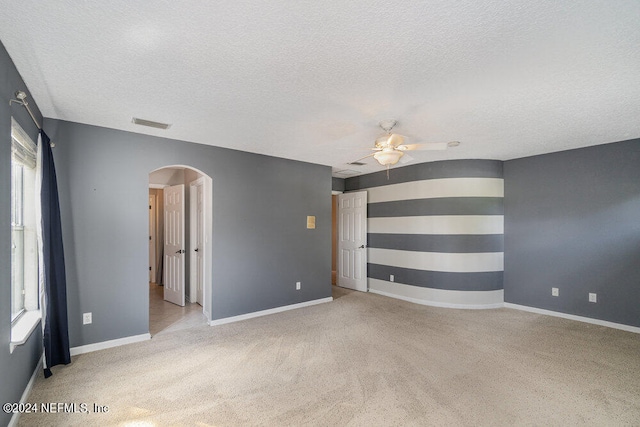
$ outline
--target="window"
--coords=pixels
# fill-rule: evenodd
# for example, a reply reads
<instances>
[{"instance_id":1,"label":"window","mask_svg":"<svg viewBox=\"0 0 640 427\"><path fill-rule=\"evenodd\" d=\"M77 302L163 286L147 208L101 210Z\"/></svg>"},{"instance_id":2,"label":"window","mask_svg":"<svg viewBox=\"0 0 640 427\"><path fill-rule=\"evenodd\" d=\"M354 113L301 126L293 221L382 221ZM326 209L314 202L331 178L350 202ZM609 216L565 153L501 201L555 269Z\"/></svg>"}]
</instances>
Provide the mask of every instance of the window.
<instances>
[{"instance_id":1,"label":"window","mask_svg":"<svg viewBox=\"0 0 640 427\"><path fill-rule=\"evenodd\" d=\"M36 145L12 117L11 135L12 139L11 158L11 313L12 331L11 342L16 345L24 342L39 320L38 303L39 296L38 287L38 253L36 229L36 196L35 192L36 158Z\"/></svg>"},{"instance_id":2,"label":"window","mask_svg":"<svg viewBox=\"0 0 640 427\"><path fill-rule=\"evenodd\" d=\"M12 203L11 220L11 269L12 299L11 310L12 322L22 314L24 307L24 226L24 165L16 162L12 155L11 196Z\"/></svg>"}]
</instances>

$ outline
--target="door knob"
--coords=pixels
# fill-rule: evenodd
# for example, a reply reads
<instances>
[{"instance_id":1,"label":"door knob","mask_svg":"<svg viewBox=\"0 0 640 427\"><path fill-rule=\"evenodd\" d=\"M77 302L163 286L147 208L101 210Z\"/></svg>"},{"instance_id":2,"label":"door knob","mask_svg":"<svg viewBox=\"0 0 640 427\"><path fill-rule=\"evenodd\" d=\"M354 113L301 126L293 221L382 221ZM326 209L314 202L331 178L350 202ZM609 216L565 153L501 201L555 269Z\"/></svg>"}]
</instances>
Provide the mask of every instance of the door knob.
<instances>
[{"instance_id":1,"label":"door knob","mask_svg":"<svg viewBox=\"0 0 640 427\"><path fill-rule=\"evenodd\" d=\"M193 250L196 252L197 252L200 250L197 248Z\"/></svg>"},{"instance_id":2,"label":"door knob","mask_svg":"<svg viewBox=\"0 0 640 427\"><path fill-rule=\"evenodd\" d=\"M176 254L181 254L185 252L185 251L181 249L177 251L176 250Z\"/></svg>"},{"instance_id":3,"label":"door knob","mask_svg":"<svg viewBox=\"0 0 640 427\"><path fill-rule=\"evenodd\" d=\"M361 249L365 248L365 245L362 245L358 248Z\"/></svg>"}]
</instances>

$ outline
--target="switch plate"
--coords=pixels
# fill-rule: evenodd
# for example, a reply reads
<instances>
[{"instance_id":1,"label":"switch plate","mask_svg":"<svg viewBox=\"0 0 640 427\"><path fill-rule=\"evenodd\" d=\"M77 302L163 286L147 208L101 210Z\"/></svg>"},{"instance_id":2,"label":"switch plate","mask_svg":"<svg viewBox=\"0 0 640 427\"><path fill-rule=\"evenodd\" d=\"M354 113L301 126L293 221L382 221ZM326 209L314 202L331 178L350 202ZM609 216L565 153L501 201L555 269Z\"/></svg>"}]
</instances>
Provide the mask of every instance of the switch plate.
<instances>
[{"instance_id":1,"label":"switch plate","mask_svg":"<svg viewBox=\"0 0 640 427\"><path fill-rule=\"evenodd\" d=\"M301 288L301 282L296 282L296 290L300 290Z\"/></svg>"},{"instance_id":2,"label":"switch plate","mask_svg":"<svg viewBox=\"0 0 640 427\"><path fill-rule=\"evenodd\" d=\"M83 313L83 325L91 324L92 322L92 313L90 312L88 313Z\"/></svg>"},{"instance_id":3,"label":"switch plate","mask_svg":"<svg viewBox=\"0 0 640 427\"><path fill-rule=\"evenodd\" d=\"M394 279L394 275L390 275L390 282L394 282L395 278Z\"/></svg>"},{"instance_id":4,"label":"switch plate","mask_svg":"<svg viewBox=\"0 0 640 427\"><path fill-rule=\"evenodd\" d=\"M557 296L555 297L559 296L559 288L554 288L556 287L552 288L552 296Z\"/></svg>"},{"instance_id":5,"label":"switch plate","mask_svg":"<svg viewBox=\"0 0 640 427\"><path fill-rule=\"evenodd\" d=\"M307 216L307 229L315 229L316 227L316 217L314 216Z\"/></svg>"},{"instance_id":6,"label":"switch plate","mask_svg":"<svg viewBox=\"0 0 640 427\"><path fill-rule=\"evenodd\" d=\"M595 293L589 293L589 302L596 303L597 303L597 294Z\"/></svg>"}]
</instances>

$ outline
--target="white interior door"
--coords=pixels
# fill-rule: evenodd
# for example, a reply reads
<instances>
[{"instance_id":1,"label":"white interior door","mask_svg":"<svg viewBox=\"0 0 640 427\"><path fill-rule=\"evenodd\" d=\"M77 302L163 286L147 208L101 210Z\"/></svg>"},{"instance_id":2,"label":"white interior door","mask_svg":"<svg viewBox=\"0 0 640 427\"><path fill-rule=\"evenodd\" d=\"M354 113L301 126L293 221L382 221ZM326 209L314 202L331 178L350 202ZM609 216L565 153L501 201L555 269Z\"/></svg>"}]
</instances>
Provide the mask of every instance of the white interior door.
<instances>
[{"instance_id":1,"label":"white interior door","mask_svg":"<svg viewBox=\"0 0 640 427\"><path fill-rule=\"evenodd\" d=\"M366 247L367 231L367 191L362 191L338 195L338 271L337 285L342 287L367 292L367 278L366 274L367 262L367 251Z\"/></svg>"},{"instance_id":2,"label":"white interior door","mask_svg":"<svg viewBox=\"0 0 640 427\"><path fill-rule=\"evenodd\" d=\"M164 188L164 225L165 229L164 236L164 300L181 306L185 306L185 259L184 214L185 210L184 203L184 184Z\"/></svg>"},{"instance_id":3,"label":"white interior door","mask_svg":"<svg viewBox=\"0 0 640 427\"><path fill-rule=\"evenodd\" d=\"M190 184L190 211L191 227L190 246L192 251L190 255L190 276L191 280L190 295L196 296L191 298L191 302L196 302L202 306L204 301L203 295L205 267L204 263L206 250L205 240L204 219L205 212L204 201L204 179L200 178Z\"/></svg>"}]
</instances>

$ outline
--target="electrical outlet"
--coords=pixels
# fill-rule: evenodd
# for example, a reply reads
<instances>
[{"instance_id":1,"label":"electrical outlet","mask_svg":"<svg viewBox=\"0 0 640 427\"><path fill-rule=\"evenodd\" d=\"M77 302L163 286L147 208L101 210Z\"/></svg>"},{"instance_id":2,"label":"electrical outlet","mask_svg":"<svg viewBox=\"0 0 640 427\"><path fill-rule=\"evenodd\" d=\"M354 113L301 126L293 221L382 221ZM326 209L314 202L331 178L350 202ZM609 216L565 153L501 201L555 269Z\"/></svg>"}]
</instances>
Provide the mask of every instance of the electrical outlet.
<instances>
[{"instance_id":1,"label":"electrical outlet","mask_svg":"<svg viewBox=\"0 0 640 427\"><path fill-rule=\"evenodd\" d=\"M301 282L296 282L296 290L300 290L301 288Z\"/></svg>"},{"instance_id":2,"label":"electrical outlet","mask_svg":"<svg viewBox=\"0 0 640 427\"><path fill-rule=\"evenodd\" d=\"M552 296L557 296L555 297L559 296L559 288L554 288L556 287L552 288Z\"/></svg>"},{"instance_id":3,"label":"electrical outlet","mask_svg":"<svg viewBox=\"0 0 640 427\"><path fill-rule=\"evenodd\" d=\"M595 293L589 293L589 302L596 303L597 303L597 294Z\"/></svg>"},{"instance_id":4,"label":"electrical outlet","mask_svg":"<svg viewBox=\"0 0 640 427\"><path fill-rule=\"evenodd\" d=\"M92 323L92 313L90 312L88 313L83 313L83 325L90 324Z\"/></svg>"},{"instance_id":5,"label":"electrical outlet","mask_svg":"<svg viewBox=\"0 0 640 427\"><path fill-rule=\"evenodd\" d=\"M394 282L395 278L394 279L394 275L390 275L390 282Z\"/></svg>"}]
</instances>

